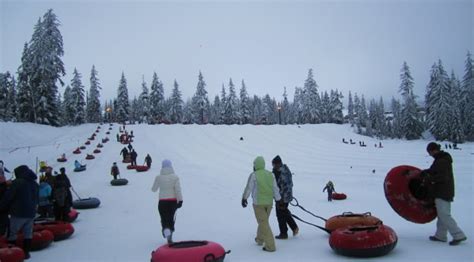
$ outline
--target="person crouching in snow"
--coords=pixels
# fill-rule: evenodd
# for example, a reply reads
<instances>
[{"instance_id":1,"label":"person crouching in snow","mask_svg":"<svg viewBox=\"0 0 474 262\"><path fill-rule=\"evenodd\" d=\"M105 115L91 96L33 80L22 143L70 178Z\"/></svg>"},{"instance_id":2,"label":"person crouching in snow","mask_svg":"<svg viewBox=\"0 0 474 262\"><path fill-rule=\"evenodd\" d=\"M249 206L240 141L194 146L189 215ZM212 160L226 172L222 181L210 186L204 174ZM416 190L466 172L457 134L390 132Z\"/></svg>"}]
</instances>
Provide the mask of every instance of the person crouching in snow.
<instances>
[{"instance_id":1,"label":"person crouching in snow","mask_svg":"<svg viewBox=\"0 0 474 262\"><path fill-rule=\"evenodd\" d=\"M323 189L323 192L327 190L328 196L328 201L332 201L332 194L335 190L334 187L334 183L333 185L332 181L329 181Z\"/></svg>"},{"instance_id":2,"label":"person crouching in snow","mask_svg":"<svg viewBox=\"0 0 474 262\"><path fill-rule=\"evenodd\" d=\"M119 168L118 167L116 163L117 162L114 162L112 167L111 168L111 175L113 176L114 180L116 180L118 175L120 174Z\"/></svg>"},{"instance_id":3,"label":"person crouching in snow","mask_svg":"<svg viewBox=\"0 0 474 262\"><path fill-rule=\"evenodd\" d=\"M162 230L162 235L166 238L168 243L172 243L172 235L175 229L175 223L174 218L176 210L182 206L183 200L179 177L175 173L172 166L172 162L169 160L162 160L162 167L160 171L160 175L156 176L154 183L152 187L152 191L155 192L159 190L159 199L158 208L161 220Z\"/></svg>"},{"instance_id":4,"label":"person crouching in snow","mask_svg":"<svg viewBox=\"0 0 474 262\"><path fill-rule=\"evenodd\" d=\"M265 169L265 162L263 157L259 156L253 161L253 167L254 171L250 175L242 197L241 205L245 208L247 205L247 198L252 194L254 212L258 223L257 234L255 240L258 245L265 245L263 248L264 251L272 252L276 250L275 241L269 222L269 218L273 203L273 199L280 202L281 198L277 184L272 173Z\"/></svg>"}]
</instances>

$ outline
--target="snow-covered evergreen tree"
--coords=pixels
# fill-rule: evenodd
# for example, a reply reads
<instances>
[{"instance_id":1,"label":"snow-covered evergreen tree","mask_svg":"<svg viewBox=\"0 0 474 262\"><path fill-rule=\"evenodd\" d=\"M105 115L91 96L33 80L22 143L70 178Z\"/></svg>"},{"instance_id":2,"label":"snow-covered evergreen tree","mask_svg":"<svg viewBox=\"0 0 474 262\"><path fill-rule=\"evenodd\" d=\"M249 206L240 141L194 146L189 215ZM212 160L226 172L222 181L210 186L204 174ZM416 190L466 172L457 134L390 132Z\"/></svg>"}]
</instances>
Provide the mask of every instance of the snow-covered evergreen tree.
<instances>
[{"instance_id":1,"label":"snow-covered evergreen tree","mask_svg":"<svg viewBox=\"0 0 474 262\"><path fill-rule=\"evenodd\" d=\"M222 86L221 91L220 106L221 104L220 110L219 123L221 124L225 124L226 119L225 118L225 113L227 101L226 89L225 88L223 83Z\"/></svg>"},{"instance_id":2,"label":"snow-covered evergreen tree","mask_svg":"<svg viewBox=\"0 0 474 262\"><path fill-rule=\"evenodd\" d=\"M461 84L455 75L453 70L450 79L448 83L449 87L449 92L451 103L451 111L450 113L452 117L451 120L449 140L456 143L461 143L465 141L465 133L463 129L463 125L461 121L461 108L460 104L461 98Z\"/></svg>"},{"instance_id":3,"label":"snow-covered evergreen tree","mask_svg":"<svg viewBox=\"0 0 474 262\"><path fill-rule=\"evenodd\" d=\"M341 124L344 122L344 118L342 110L343 110L343 102L342 104L343 95L337 90L333 91L332 89L330 95L329 112L329 122L332 123Z\"/></svg>"},{"instance_id":4,"label":"snow-covered evergreen tree","mask_svg":"<svg viewBox=\"0 0 474 262\"><path fill-rule=\"evenodd\" d=\"M10 83L7 97L8 105L7 104L6 119L8 121L12 121L16 122L18 118L17 115L17 103L16 86L16 82L14 77L12 75L11 81L11 85Z\"/></svg>"},{"instance_id":5,"label":"snow-covered evergreen tree","mask_svg":"<svg viewBox=\"0 0 474 262\"><path fill-rule=\"evenodd\" d=\"M136 97L133 98L130 109L129 118L132 123L136 123L136 122L140 121L141 113L141 105L139 99Z\"/></svg>"},{"instance_id":6,"label":"snow-covered evergreen tree","mask_svg":"<svg viewBox=\"0 0 474 262\"><path fill-rule=\"evenodd\" d=\"M318 86L313 76L313 70L309 69L307 78L304 85L303 92L303 105L304 119L304 123L308 123L315 124L321 122L321 99L317 90Z\"/></svg>"},{"instance_id":7,"label":"snow-covered evergreen tree","mask_svg":"<svg viewBox=\"0 0 474 262\"><path fill-rule=\"evenodd\" d=\"M8 71L4 73L0 73L0 121L11 121L15 119L14 112L16 111L12 111L16 105L14 95L12 98L12 89L14 92L15 86L15 82L13 77Z\"/></svg>"},{"instance_id":8,"label":"snow-covered evergreen tree","mask_svg":"<svg viewBox=\"0 0 474 262\"><path fill-rule=\"evenodd\" d=\"M164 105L163 107L164 101L164 90L162 82L159 79L156 73L157 72L154 72L151 86L151 90L149 98L150 114L151 118L156 122L159 122L163 120L165 116ZM181 122L181 117L180 120Z\"/></svg>"},{"instance_id":9,"label":"snow-covered evergreen tree","mask_svg":"<svg viewBox=\"0 0 474 262\"><path fill-rule=\"evenodd\" d=\"M74 103L71 91L71 86L67 85L64 92L63 99L62 108L63 124L69 125L74 123L75 113L76 115L76 109L74 105Z\"/></svg>"},{"instance_id":10,"label":"snow-covered evergreen tree","mask_svg":"<svg viewBox=\"0 0 474 262\"><path fill-rule=\"evenodd\" d=\"M100 92L99 90L101 89L98 77L98 73L96 70L94 65L93 65L91 70L90 79L90 87L88 97L87 107L86 111L87 117L87 121L91 123L98 123L102 121L101 107L100 102Z\"/></svg>"},{"instance_id":11,"label":"snow-covered evergreen tree","mask_svg":"<svg viewBox=\"0 0 474 262\"><path fill-rule=\"evenodd\" d=\"M239 119L240 119L239 115L238 100L232 79L230 79L229 82L229 94L225 102L224 123L228 125L231 124L238 124Z\"/></svg>"},{"instance_id":12,"label":"snow-covered evergreen tree","mask_svg":"<svg viewBox=\"0 0 474 262\"><path fill-rule=\"evenodd\" d=\"M169 118L172 123L180 123L182 122L183 114L183 101L181 97L181 93L179 90L179 86L176 80L174 82L174 86L170 99L170 103Z\"/></svg>"},{"instance_id":13,"label":"snow-covered evergreen tree","mask_svg":"<svg viewBox=\"0 0 474 262\"><path fill-rule=\"evenodd\" d=\"M121 79L119 84L118 91L116 109L116 115L117 119L120 123L124 123L128 120L129 116L130 106L129 104L128 91L126 79L124 73L122 73Z\"/></svg>"},{"instance_id":14,"label":"snow-covered evergreen tree","mask_svg":"<svg viewBox=\"0 0 474 262\"><path fill-rule=\"evenodd\" d=\"M211 106L210 119L210 123L215 124L220 124L220 120L221 104L220 99L218 95L216 95L213 103Z\"/></svg>"},{"instance_id":15,"label":"snow-covered evergreen tree","mask_svg":"<svg viewBox=\"0 0 474 262\"><path fill-rule=\"evenodd\" d=\"M392 98L391 107L393 117L391 125L391 133L393 138L402 138L404 135L401 122L401 102L394 98Z\"/></svg>"},{"instance_id":16,"label":"snow-covered evergreen tree","mask_svg":"<svg viewBox=\"0 0 474 262\"><path fill-rule=\"evenodd\" d=\"M31 58L28 47L29 46L25 42L21 59L21 64L18 69L18 94L17 98L18 112L18 120L23 121L36 122L36 110L35 112L36 104L36 97L31 86L30 81L31 74L30 71L31 61L30 63Z\"/></svg>"},{"instance_id":17,"label":"snow-covered evergreen tree","mask_svg":"<svg viewBox=\"0 0 474 262\"><path fill-rule=\"evenodd\" d=\"M281 116L282 120L282 124L286 124L291 123L291 106L289 102L287 92L286 87L284 87L283 100L283 101L280 106Z\"/></svg>"},{"instance_id":18,"label":"snow-covered evergreen tree","mask_svg":"<svg viewBox=\"0 0 474 262\"><path fill-rule=\"evenodd\" d=\"M193 117L191 122L194 123L204 124L208 122L209 118L209 101L206 89L205 90L206 84L203 77L202 72L199 72L198 81L197 88L196 86L196 91L192 99L192 109L191 107Z\"/></svg>"},{"instance_id":19,"label":"snow-covered evergreen tree","mask_svg":"<svg viewBox=\"0 0 474 262\"><path fill-rule=\"evenodd\" d=\"M57 103L58 89L57 82L63 85L61 77L65 75L65 70L61 58L64 54L62 37L58 28L60 24L56 16L50 8L45 14L42 21L40 19L35 27L31 41L28 48L28 59L29 64L25 73L28 75L28 80L34 100L30 100L33 104L34 110L33 114L34 122L56 126L59 125L59 109Z\"/></svg>"},{"instance_id":20,"label":"snow-covered evergreen tree","mask_svg":"<svg viewBox=\"0 0 474 262\"><path fill-rule=\"evenodd\" d=\"M354 108L354 103L352 97L351 91L349 91L348 100L348 120L351 125L351 127L353 127L355 123L354 119L355 115Z\"/></svg>"},{"instance_id":21,"label":"snow-covered evergreen tree","mask_svg":"<svg viewBox=\"0 0 474 262\"><path fill-rule=\"evenodd\" d=\"M144 79L142 81L142 91L138 98L140 106L139 113L139 121L142 122L148 122L149 117L150 113L149 98L149 93L148 88Z\"/></svg>"},{"instance_id":22,"label":"snow-covered evergreen tree","mask_svg":"<svg viewBox=\"0 0 474 262\"><path fill-rule=\"evenodd\" d=\"M465 136L468 141L474 141L474 73L473 60L470 53L468 51L465 63L465 70L462 82L461 91L460 109L461 113L461 121L463 124L463 128Z\"/></svg>"},{"instance_id":23,"label":"snow-covered evergreen tree","mask_svg":"<svg viewBox=\"0 0 474 262\"><path fill-rule=\"evenodd\" d=\"M262 123L268 125L277 123L277 105L275 100L271 98L269 94L266 94L262 100L262 113L261 111L262 117Z\"/></svg>"},{"instance_id":24,"label":"snow-covered evergreen tree","mask_svg":"<svg viewBox=\"0 0 474 262\"><path fill-rule=\"evenodd\" d=\"M424 131L424 127L418 113L418 106L416 102L416 97L413 91L414 87L414 81L409 68L408 64L404 62L402 67L400 76L401 82L399 89L399 91L402 95L403 103L401 111L401 117L400 122L401 126L402 136L409 140L419 139Z\"/></svg>"},{"instance_id":25,"label":"snow-covered evergreen tree","mask_svg":"<svg viewBox=\"0 0 474 262\"><path fill-rule=\"evenodd\" d=\"M76 125L82 124L85 123L86 118L85 117L85 105L86 105L84 92L84 87L82 84L81 78L81 74L78 72L76 68L75 68L73 72L73 77L71 81L71 93L70 91L72 107L74 108L74 116L72 120L71 124Z\"/></svg>"},{"instance_id":26,"label":"snow-covered evergreen tree","mask_svg":"<svg viewBox=\"0 0 474 262\"><path fill-rule=\"evenodd\" d=\"M321 104L320 117L321 123L329 123L330 121L330 99L329 95L327 91L326 90L323 94L322 92L321 100Z\"/></svg>"},{"instance_id":27,"label":"snow-covered evergreen tree","mask_svg":"<svg viewBox=\"0 0 474 262\"><path fill-rule=\"evenodd\" d=\"M257 124L261 124L264 122L263 109L263 103L261 99L257 96L255 94L251 100L252 121L252 123Z\"/></svg>"},{"instance_id":28,"label":"snow-covered evergreen tree","mask_svg":"<svg viewBox=\"0 0 474 262\"><path fill-rule=\"evenodd\" d=\"M244 124L249 124L251 120L251 116L250 105L249 96L247 92L246 87L244 80L242 80L240 92L240 111L241 123Z\"/></svg>"},{"instance_id":29,"label":"snow-covered evergreen tree","mask_svg":"<svg viewBox=\"0 0 474 262\"><path fill-rule=\"evenodd\" d=\"M294 113L295 123L300 124L304 123L305 122L304 117L305 116L304 109L304 100L305 102L303 89L299 87L295 87L294 97L293 104L293 110L292 110Z\"/></svg>"}]
</instances>

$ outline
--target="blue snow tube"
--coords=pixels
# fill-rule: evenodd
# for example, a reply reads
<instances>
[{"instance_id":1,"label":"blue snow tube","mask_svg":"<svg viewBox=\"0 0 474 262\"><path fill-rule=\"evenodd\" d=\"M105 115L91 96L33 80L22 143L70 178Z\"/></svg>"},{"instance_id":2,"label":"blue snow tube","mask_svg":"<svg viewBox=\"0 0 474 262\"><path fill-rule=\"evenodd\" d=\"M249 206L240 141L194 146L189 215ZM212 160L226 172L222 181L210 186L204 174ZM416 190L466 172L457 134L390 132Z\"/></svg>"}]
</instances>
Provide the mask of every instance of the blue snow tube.
<instances>
[{"instance_id":1,"label":"blue snow tube","mask_svg":"<svg viewBox=\"0 0 474 262\"><path fill-rule=\"evenodd\" d=\"M86 170L86 165L83 165L80 167L73 168L75 169L72 171L77 172L81 172Z\"/></svg>"},{"instance_id":2,"label":"blue snow tube","mask_svg":"<svg viewBox=\"0 0 474 262\"><path fill-rule=\"evenodd\" d=\"M73 208L78 209L88 209L97 208L100 204L100 200L97 198L91 197L93 198L85 198L73 201Z\"/></svg>"},{"instance_id":3,"label":"blue snow tube","mask_svg":"<svg viewBox=\"0 0 474 262\"><path fill-rule=\"evenodd\" d=\"M118 179L114 179L110 181L110 184L113 186L121 186L126 185L128 184L128 180L124 178L120 178Z\"/></svg>"}]
</instances>

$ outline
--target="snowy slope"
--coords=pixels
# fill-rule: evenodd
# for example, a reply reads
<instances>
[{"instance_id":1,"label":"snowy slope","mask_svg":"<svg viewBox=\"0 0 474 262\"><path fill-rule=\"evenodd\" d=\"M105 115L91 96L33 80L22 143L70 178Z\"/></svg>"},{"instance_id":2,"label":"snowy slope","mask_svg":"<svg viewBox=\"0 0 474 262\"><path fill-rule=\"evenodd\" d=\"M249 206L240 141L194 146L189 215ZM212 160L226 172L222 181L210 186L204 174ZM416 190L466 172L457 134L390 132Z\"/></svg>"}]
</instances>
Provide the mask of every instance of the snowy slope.
<instances>
[{"instance_id":1,"label":"snowy slope","mask_svg":"<svg viewBox=\"0 0 474 262\"><path fill-rule=\"evenodd\" d=\"M150 191L154 176L158 174L161 160L167 158L173 161L176 173L180 176L184 195L184 203L177 215L175 240L212 240L233 251L225 261L347 261L351 259L334 254L328 244L328 234L299 222L301 235L282 241L277 240L277 253L264 253L253 241L257 225L251 207L244 209L240 206L241 195L252 166L253 159L258 155L264 156L269 170L273 156L279 154L294 174L294 194L304 207L323 217L330 217L346 211L371 213L380 218L397 232L399 239L397 247L387 256L375 260L382 261L432 260L441 261L472 261L474 257L472 246L473 228L473 158L474 144L461 144L462 150L450 150L455 162L456 197L451 211L469 238L465 244L455 247L428 241L427 237L435 232L435 222L424 225L411 223L398 216L387 203L383 191L383 181L388 170L397 165L406 164L427 168L433 160L424 152L427 141L407 141L393 140L383 141L384 149L374 148L378 140L356 135L348 126L332 125L264 126L133 125L126 128L134 131L137 140L133 144L138 153L139 164L149 152L154 162L151 170L145 173L126 170L125 165L119 164L122 177L129 179L129 185L122 187L111 187L109 171L113 161L120 162L119 152L123 146L114 140L119 127L115 124L109 141L95 160L84 160L85 152L91 153L98 141L94 141L81 155L72 155L72 150L83 143L95 130L97 125L57 128L28 124L0 123L0 157L9 169L25 163L34 169L36 156L56 168L65 166L75 189L81 197L97 197L103 202L98 209L81 211L78 221L74 223L76 232L71 239L55 243L45 250L32 254L34 261L105 261L149 261L151 251L164 243L157 206L157 195ZM328 203L322 189L329 178L334 182L337 191L346 193L349 197L346 201ZM88 171L80 173L72 172L74 158L88 164ZM321 221L308 215L293 207L292 212L311 222L323 225ZM367 147L343 144L341 138L366 141ZM64 151L70 159L64 165L54 161ZM279 233L276 218L272 210L271 224L274 234ZM103 125L97 138L103 138L108 125Z\"/></svg>"}]
</instances>

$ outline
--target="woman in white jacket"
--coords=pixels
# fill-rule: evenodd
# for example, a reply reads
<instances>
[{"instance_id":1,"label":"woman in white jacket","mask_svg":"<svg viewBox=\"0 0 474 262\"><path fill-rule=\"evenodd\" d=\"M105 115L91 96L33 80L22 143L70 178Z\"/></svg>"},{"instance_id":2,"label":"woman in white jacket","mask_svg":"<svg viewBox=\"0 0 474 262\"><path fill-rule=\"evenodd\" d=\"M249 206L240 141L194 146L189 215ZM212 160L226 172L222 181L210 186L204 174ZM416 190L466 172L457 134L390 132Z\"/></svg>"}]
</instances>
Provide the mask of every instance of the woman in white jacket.
<instances>
[{"instance_id":1,"label":"woman in white jacket","mask_svg":"<svg viewBox=\"0 0 474 262\"><path fill-rule=\"evenodd\" d=\"M183 203L183 199L181 191L180 182L179 177L175 174L170 160L163 160L160 175L156 176L152 189L153 193L159 190L159 199L158 208L160 215L161 219L162 229L163 236L167 239L168 243L172 243L172 234L174 231L174 218L176 210L181 207Z\"/></svg>"}]
</instances>

